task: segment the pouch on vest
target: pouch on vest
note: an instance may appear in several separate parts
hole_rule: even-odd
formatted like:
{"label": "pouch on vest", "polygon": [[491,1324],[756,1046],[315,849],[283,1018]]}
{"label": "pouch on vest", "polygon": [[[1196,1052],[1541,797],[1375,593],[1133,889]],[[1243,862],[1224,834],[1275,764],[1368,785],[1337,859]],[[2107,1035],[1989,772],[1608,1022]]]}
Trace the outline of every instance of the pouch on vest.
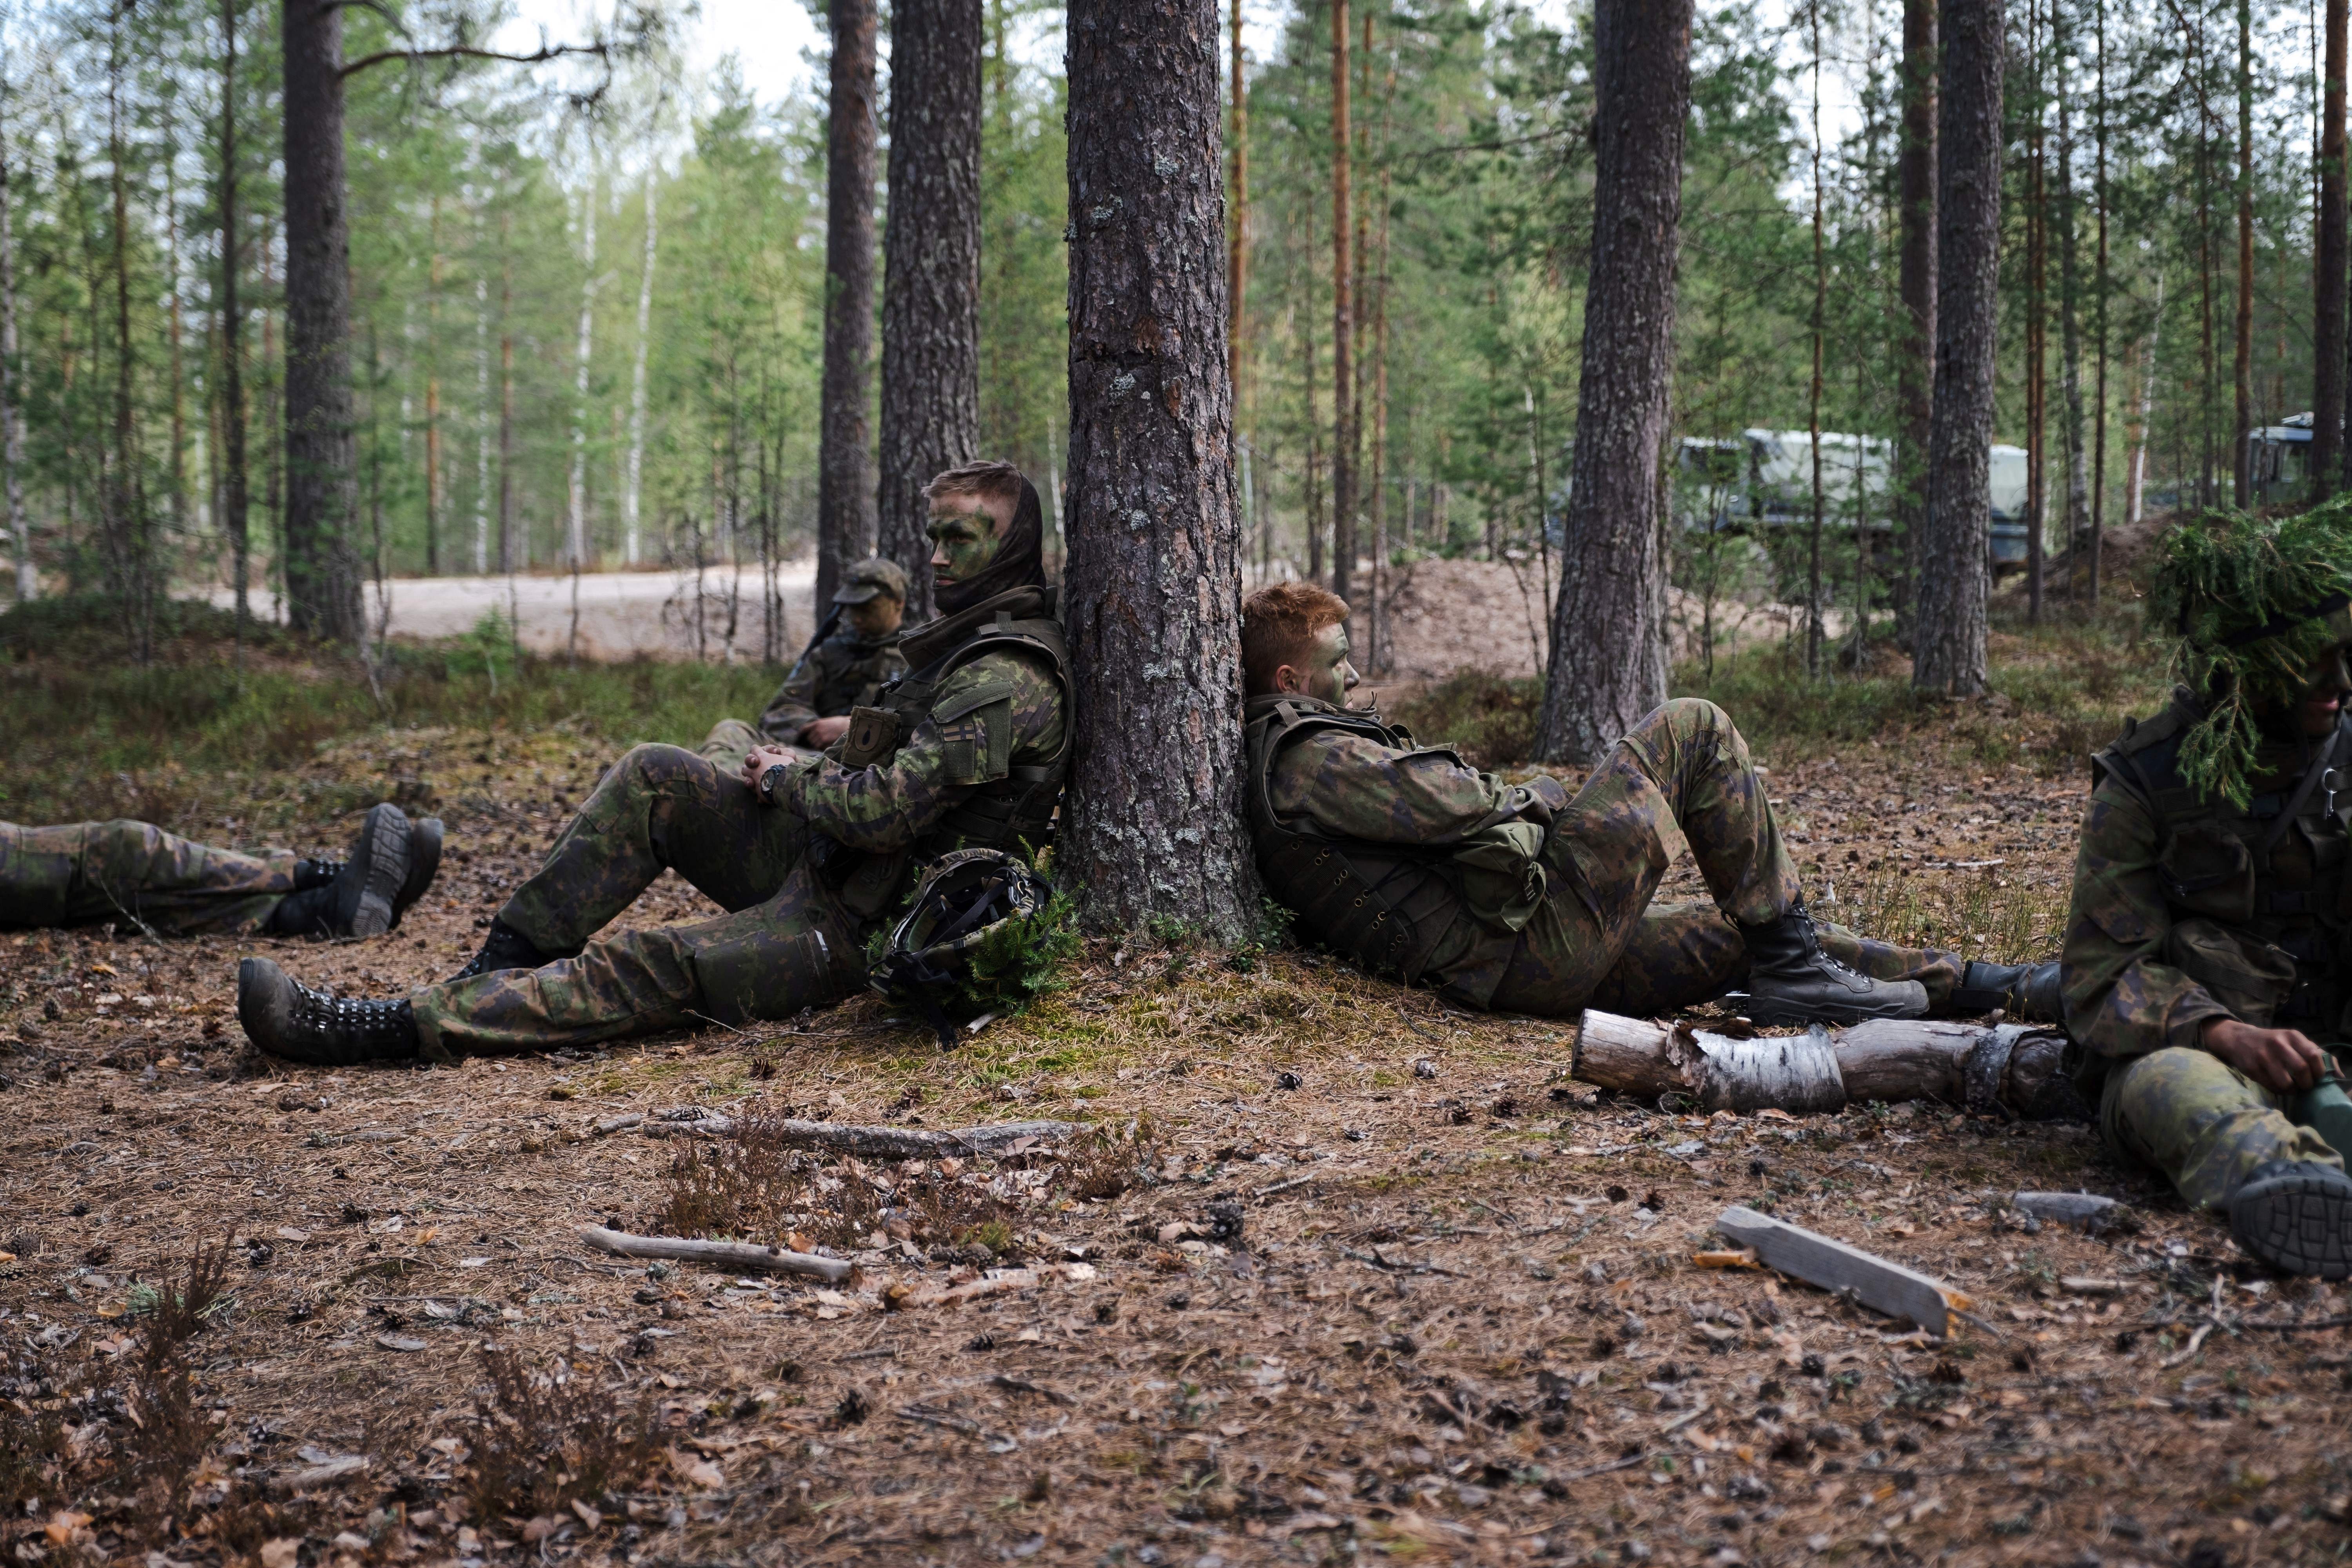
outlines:
{"label": "pouch on vest", "polygon": [[2217,822],[2191,822],[2174,831],[2161,853],[2158,868],[2168,902],[2193,914],[2231,923],[2247,922],[2254,914],[2256,879],[2252,854],[2242,838]]}
{"label": "pouch on vest", "polygon": [[901,735],[898,715],[884,709],[861,706],[852,710],[849,727],[840,745],[839,763],[846,768],[862,769],[887,762],[895,755]]}
{"label": "pouch on vest", "polygon": [[2166,940],[2163,961],[2198,983],[2242,1022],[2267,1028],[2295,987],[2297,973],[2294,960],[2280,948],[2209,920],[2189,920],[2175,923]]}

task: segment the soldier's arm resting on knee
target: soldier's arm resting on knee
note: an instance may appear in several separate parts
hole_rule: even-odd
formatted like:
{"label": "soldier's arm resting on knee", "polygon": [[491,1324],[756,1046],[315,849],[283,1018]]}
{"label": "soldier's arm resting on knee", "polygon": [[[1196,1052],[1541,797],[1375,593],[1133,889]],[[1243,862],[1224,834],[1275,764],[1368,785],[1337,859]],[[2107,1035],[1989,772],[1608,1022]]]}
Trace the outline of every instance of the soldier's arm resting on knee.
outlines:
{"label": "soldier's arm resting on knee", "polygon": [[1005,777],[1013,763],[1052,759],[1061,748],[1066,719],[1058,684],[1042,658],[1013,652],[992,652],[951,673],[933,695],[930,711],[888,762],[864,768],[848,768],[828,756],[785,777],[778,795],[796,805],[812,827],[854,849],[884,854],[912,844],[974,787]]}
{"label": "soldier's arm resting on knee", "polygon": [[2066,1022],[2069,1031],[2087,1050],[2125,1059],[2167,1048],[2205,1047],[2209,1022],[2235,1022],[2229,1009],[2190,976],[2162,960],[2173,917],[2163,892],[2158,864],[2160,850],[2158,823],[2146,804],[2112,779],[2095,790],[2080,837],[2070,912],[2063,950]]}
{"label": "soldier's arm resting on knee", "polygon": [[1305,815],[1326,833],[1373,842],[1438,846],[1461,842],[1482,825],[1497,820],[1528,820],[1541,828],[1568,800],[1559,782],[1544,776],[1527,787],[1514,787],[1461,763],[1444,752],[1402,751],[1360,735],[1328,732],[1307,736],[1281,756],[1269,782],[1274,807],[1286,816]]}

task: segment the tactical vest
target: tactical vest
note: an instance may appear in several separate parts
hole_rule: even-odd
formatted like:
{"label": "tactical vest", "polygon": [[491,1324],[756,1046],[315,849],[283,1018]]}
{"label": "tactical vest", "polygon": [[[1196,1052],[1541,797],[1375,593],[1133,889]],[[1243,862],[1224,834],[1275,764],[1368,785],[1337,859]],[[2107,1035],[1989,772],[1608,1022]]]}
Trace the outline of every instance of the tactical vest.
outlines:
{"label": "tactical vest", "polygon": [[[1012,763],[1010,725],[990,728],[991,770],[1002,775],[976,787],[947,812],[911,848],[912,858],[923,862],[961,848],[995,848],[1018,853],[1025,841],[1033,851],[1047,845],[1071,747],[1071,678],[1067,654],[1050,591],[1040,590],[980,621],[966,637],[919,670],[901,674],[884,686],[874,707],[856,710],[839,756],[845,766],[860,767],[890,763],[903,741],[928,717],[944,729],[1011,695],[1009,688],[986,682],[934,710],[933,695],[950,675],[992,651],[1019,650],[1040,656],[1048,663],[1064,701],[1064,740],[1055,755],[1043,763]],[[1011,613],[1014,608],[1044,611],[1022,619]]]}
{"label": "tactical vest", "polygon": [[2265,743],[2257,756],[2257,777],[2273,785],[2242,810],[2225,798],[2206,799],[2187,785],[2177,770],[2181,744],[2200,715],[2183,692],[2154,720],[2130,724],[2122,739],[2093,758],[2094,787],[2112,777],[2143,800],[2158,820],[2158,871],[2174,925],[2159,960],[2189,974],[2246,1022],[2299,1029],[2320,1038],[2346,1038],[2346,963],[2352,952],[2352,890],[2346,817],[2352,808],[2352,721],[2342,720],[2333,735],[2304,743]]}
{"label": "tactical vest", "polygon": [[[1247,809],[1257,866],[1271,895],[1297,914],[1302,931],[1374,974],[1395,974],[1410,984],[1423,979],[1441,944],[1459,922],[1472,920],[1449,846],[1425,847],[1328,836],[1304,815],[1287,819],[1275,808],[1269,793],[1272,772],[1284,751],[1313,734],[1335,731],[1360,735],[1386,748],[1433,751],[1462,763],[1451,750],[1416,748],[1409,731],[1382,723],[1374,713],[1341,710],[1310,700],[1290,699],[1268,704],[1245,726]],[[1470,830],[1475,832],[1514,815],[1503,809]]]}

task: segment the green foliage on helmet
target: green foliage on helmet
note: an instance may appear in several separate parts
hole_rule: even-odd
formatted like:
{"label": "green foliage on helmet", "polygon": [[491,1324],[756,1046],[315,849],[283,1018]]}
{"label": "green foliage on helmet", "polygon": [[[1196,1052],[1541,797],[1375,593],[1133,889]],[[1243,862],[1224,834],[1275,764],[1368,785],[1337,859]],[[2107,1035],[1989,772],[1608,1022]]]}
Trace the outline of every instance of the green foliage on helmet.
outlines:
{"label": "green foliage on helmet", "polygon": [[1061,972],[1080,947],[1073,902],[1016,857],[994,849],[967,849],[948,854],[926,869],[899,917],[877,931],[869,947],[869,983],[878,994],[925,1016],[938,1033],[943,1048],[955,1043],[955,1025],[976,1017],[1013,1014],[1061,984]]}
{"label": "green foliage on helmet", "polygon": [[2182,778],[2201,795],[2225,797],[2243,810],[2251,797],[2249,777],[2260,739],[2259,714],[2295,701],[2308,686],[2311,669],[2331,647],[2352,637],[2352,614],[2344,601],[2352,589],[2352,494],[2280,521],[2221,510],[2184,524],[2163,536],[2147,601],[2151,627],[2173,639],[2172,672],[2205,703],[2207,716],[2186,736],[2178,763]]}

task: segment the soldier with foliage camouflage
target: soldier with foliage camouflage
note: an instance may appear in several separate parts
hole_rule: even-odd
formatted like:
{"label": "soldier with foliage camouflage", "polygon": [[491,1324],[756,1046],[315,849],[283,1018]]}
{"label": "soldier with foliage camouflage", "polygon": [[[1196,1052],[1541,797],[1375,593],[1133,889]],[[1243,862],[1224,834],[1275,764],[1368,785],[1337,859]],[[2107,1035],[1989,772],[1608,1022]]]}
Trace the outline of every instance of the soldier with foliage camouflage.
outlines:
{"label": "soldier with foliage camouflage", "polygon": [[2116,1152],[2163,1172],[2191,1205],[2224,1211],[2242,1247],[2284,1269],[2335,1279],[2352,1273],[2352,1188],[2337,1150],[2291,1115],[2300,1096],[2334,1071],[2327,1050],[2352,1042],[2351,752],[2343,700],[2352,687],[2352,510],[2341,501],[2284,522],[2225,516],[2187,525],[2167,537],[2148,603],[2153,626],[2174,639],[2174,668],[2184,681],[2160,715],[2134,723],[2093,762],[2094,790],[2082,831],[2064,950],[2066,1013],[2078,1085],[2098,1106],[2103,1134]]}
{"label": "soldier with foliage camouflage", "polygon": [[[1891,946],[1812,921],[1746,743],[1723,710],[1706,701],[1676,699],[1645,717],[1574,795],[1549,775],[1512,786],[1342,701],[1358,679],[1349,662],[1345,602],[1307,583],[1284,583],[1254,593],[1244,605],[1248,805],[1259,866],[1274,896],[1298,912],[1301,931],[1376,972],[1433,984],[1465,1005],[1567,1017],[1588,1006],[1649,1016],[1710,1001],[1745,982],[1744,1010],[1760,1021],[1836,1020],[2053,1007],[2056,965],[2006,967]],[[1653,910],[1650,902],[1669,863],[1665,834],[1680,828],[1717,902]]]}
{"label": "soldier with foliage camouflage", "polygon": [[0,929],[70,926],[111,921],[153,935],[238,934],[339,938],[372,937],[391,930],[433,881],[440,857],[442,825],[438,817],[413,821],[388,801],[370,809],[346,859],[298,858],[284,850],[257,855],[223,849],[175,836],[148,823],[126,819],[26,827],[0,822]]}
{"label": "soldier with foliage camouflage", "polygon": [[[928,489],[940,617],[902,639],[910,671],[851,715],[846,731],[824,754],[796,760],[779,747],[756,747],[732,776],[681,747],[637,746],[605,776],[533,876],[498,911],[480,952],[456,977],[394,1001],[339,1001],[296,984],[265,960],[244,961],[238,1010],[248,1035],[264,1049],[299,1060],[338,1063],[586,1044],[692,1026],[781,1017],[840,1000],[866,984],[867,937],[902,901],[923,864],[955,849],[1045,845],[1067,754],[1068,674],[1052,590],[1044,584],[1037,492],[1010,464],[982,461],[941,473]],[[665,868],[673,868],[730,912],[678,925],[601,934]]]}
{"label": "soldier with foliage camouflage", "polygon": [[872,704],[882,687],[908,668],[897,644],[907,596],[905,573],[895,562],[871,557],[848,567],[833,598],[833,608],[762,713],[756,726],[733,718],[719,720],[701,744],[698,753],[727,773],[738,773],[754,747],[767,745],[803,754],[821,752],[846,733],[851,710]]}

